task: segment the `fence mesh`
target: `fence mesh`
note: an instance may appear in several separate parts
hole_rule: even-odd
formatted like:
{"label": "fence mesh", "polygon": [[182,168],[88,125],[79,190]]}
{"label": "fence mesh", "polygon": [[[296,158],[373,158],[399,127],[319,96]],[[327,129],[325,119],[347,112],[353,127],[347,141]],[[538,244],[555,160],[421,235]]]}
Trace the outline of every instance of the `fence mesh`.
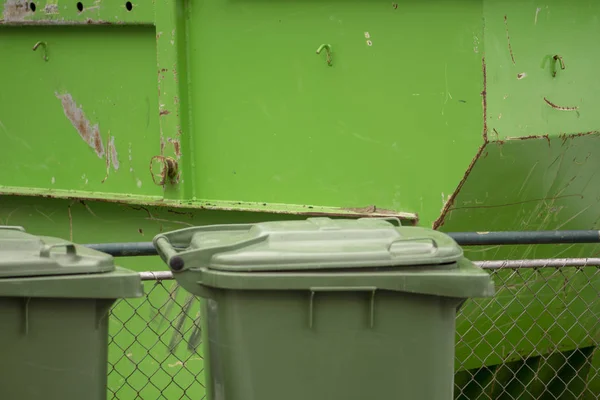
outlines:
{"label": "fence mesh", "polygon": [[[600,399],[600,267],[545,267],[541,268],[498,268],[489,270],[496,284],[497,295],[490,299],[468,300],[457,315],[455,399]],[[108,389],[108,399],[189,399],[197,400],[205,398],[204,367],[199,341],[199,303],[197,299],[179,290],[173,280],[146,281],[146,296],[140,299],[119,300],[112,309],[110,331]]]}

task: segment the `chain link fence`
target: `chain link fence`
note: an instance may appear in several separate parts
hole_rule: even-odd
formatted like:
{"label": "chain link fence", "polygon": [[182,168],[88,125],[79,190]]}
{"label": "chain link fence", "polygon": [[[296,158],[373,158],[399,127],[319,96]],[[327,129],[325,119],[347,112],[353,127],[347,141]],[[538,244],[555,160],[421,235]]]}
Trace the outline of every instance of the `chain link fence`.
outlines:
{"label": "chain link fence", "polygon": [[[487,266],[495,281],[497,292],[495,298],[468,300],[457,316],[455,399],[600,399],[600,267],[562,267],[555,263],[537,269],[498,263]],[[118,301],[112,309],[110,331],[108,390],[108,399],[189,399],[198,400],[205,398],[204,365],[199,342],[200,320],[198,300],[178,289],[174,281],[165,276],[145,272],[146,297],[139,299]]]}

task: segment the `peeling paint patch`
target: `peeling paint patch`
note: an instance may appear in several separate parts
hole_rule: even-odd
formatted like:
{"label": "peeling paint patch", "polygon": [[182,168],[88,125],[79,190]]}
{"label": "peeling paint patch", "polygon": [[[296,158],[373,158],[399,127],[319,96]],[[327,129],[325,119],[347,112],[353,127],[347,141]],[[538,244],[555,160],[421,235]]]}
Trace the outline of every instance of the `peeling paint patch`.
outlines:
{"label": "peeling paint patch", "polygon": [[120,164],[119,165],[118,154],[114,143],[115,137],[113,136],[110,137],[110,142],[111,160],[113,168],[116,172],[119,168]]}
{"label": "peeling paint patch", "polygon": [[30,10],[28,6],[28,2],[24,0],[8,0],[4,3],[3,20],[6,22],[15,22],[24,21],[26,17],[33,14]]}
{"label": "peeling paint patch", "polygon": [[527,73],[523,72],[518,74],[517,75],[517,79],[520,80],[526,77],[527,77]]}
{"label": "peeling paint patch", "polygon": [[168,142],[172,144],[174,149],[174,152],[179,160],[180,156],[181,158],[181,150],[180,141],[176,139],[168,138]]}
{"label": "peeling paint patch", "polygon": [[56,97],[61,100],[62,105],[65,115],[71,122],[80,136],[95,152],[99,158],[103,158],[105,154],[104,146],[99,132],[99,128],[98,124],[92,125],[83,112],[82,107],[78,107],[75,101],[69,93],[63,94],[55,93]]}
{"label": "peeling paint patch", "polygon": [[134,171],[132,163],[133,161],[132,154],[132,145],[133,144],[129,143],[128,154],[129,163],[130,167],[129,171],[131,172],[135,172]]}
{"label": "peeling paint patch", "polygon": [[141,188],[142,186],[142,182],[138,177],[136,180],[136,184],[138,188]]}
{"label": "peeling paint patch", "polygon": [[58,14],[59,12],[58,4],[46,4],[46,5],[44,8],[44,13],[47,14]]}

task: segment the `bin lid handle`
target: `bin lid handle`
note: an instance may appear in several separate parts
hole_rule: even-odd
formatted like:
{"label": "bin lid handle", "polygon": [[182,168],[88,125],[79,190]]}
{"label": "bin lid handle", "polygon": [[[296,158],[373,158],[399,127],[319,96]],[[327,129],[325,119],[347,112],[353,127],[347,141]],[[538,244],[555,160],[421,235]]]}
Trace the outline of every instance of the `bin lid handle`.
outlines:
{"label": "bin lid handle", "polygon": [[44,245],[40,251],[40,257],[50,258],[48,257],[50,257],[51,250],[58,247],[65,247],[67,255],[75,256],[77,254],[75,245],[71,243],[58,243],[54,244],[48,244]]}
{"label": "bin lid handle", "polygon": [[431,253],[434,254],[438,252],[439,246],[435,238],[429,237],[418,237],[414,238],[408,238],[406,239],[402,238],[396,239],[390,242],[388,246],[388,251],[392,257],[398,257],[404,255],[400,252],[393,252],[393,246],[400,243],[407,243],[412,242],[427,241],[431,243]]}

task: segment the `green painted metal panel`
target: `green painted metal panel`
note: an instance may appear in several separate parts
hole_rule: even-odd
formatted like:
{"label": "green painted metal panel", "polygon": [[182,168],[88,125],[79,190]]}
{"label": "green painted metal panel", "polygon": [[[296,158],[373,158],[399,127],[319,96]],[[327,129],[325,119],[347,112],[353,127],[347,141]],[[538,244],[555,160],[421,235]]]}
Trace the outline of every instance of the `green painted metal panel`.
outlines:
{"label": "green painted metal panel", "polygon": [[[481,142],[481,54],[473,41],[481,37],[481,3],[472,1],[413,1],[403,2],[396,8],[388,1],[331,2],[237,1],[215,1],[189,4],[189,39],[191,90],[190,100],[193,107],[192,153],[196,164],[194,191],[196,197],[303,204],[321,204],[351,207],[372,204],[391,210],[417,212],[426,225],[438,215],[444,193],[450,194]],[[321,44],[331,44],[332,66],[328,66],[325,54],[315,54]]]}
{"label": "green painted metal panel", "polygon": [[[598,130],[600,126],[600,116],[595,110],[598,103],[597,94],[600,89],[593,47],[593,38],[600,34],[600,24],[598,20],[600,3],[592,1],[575,1],[553,0],[540,3],[513,0],[509,1],[486,1],[484,9],[485,25],[485,46],[487,70],[488,122],[490,140],[533,135],[576,133]],[[561,70],[561,58],[565,68]]]}
{"label": "green painted metal panel", "polygon": [[[0,100],[0,136],[5,144],[0,151],[2,159],[2,185],[49,193],[53,190],[76,190],[87,193],[116,193],[143,196],[162,196],[162,188],[154,184],[149,174],[149,160],[159,146],[158,116],[154,111],[158,102],[156,89],[152,86],[156,78],[154,32],[152,28],[122,26],[112,27],[94,26],[88,27],[37,26],[33,27],[0,27],[0,54],[10,54],[10,62],[0,62],[0,74],[11,79],[2,80],[3,91]],[[32,51],[32,47],[41,39],[45,44]],[[49,61],[44,61],[43,54],[47,55]]]}
{"label": "green painted metal panel", "polygon": [[[228,208],[231,202],[247,202],[255,211],[265,204],[273,211],[305,206],[338,208],[343,213],[368,207],[413,220],[418,212],[428,222],[436,218],[440,205],[459,180],[481,141],[482,5],[479,1],[390,3],[384,2],[355,2],[348,5],[285,2],[249,3],[164,1],[156,5],[154,29],[119,31],[117,24],[147,24],[147,6],[140,7],[140,16],[130,20],[101,20],[113,24],[98,31],[86,30],[77,36],[89,52],[73,47],[74,56],[62,50],[70,45],[70,36],[57,37],[56,25],[41,33],[38,27],[19,27],[20,42],[7,39],[15,36],[8,26],[1,27],[7,52],[28,76],[40,77],[41,85],[29,89],[50,103],[58,95],[81,110],[90,129],[98,124],[107,149],[114,135],[119,165],[125,164],[128,143],[147,165],[142,177],[126,181],[127,170],[114,171],[101,187],[53,186],[51,182],[2,181],[3,193],[31,193],[67,197],[63,190],[78,190],[70,196],[154,203],[160,202]],[[139,7],[123,11],[123,5],[106,1],[77,13],[72,7],[58,8],[58,14],[44,19],[44,25],[79,24],[87,12],[135,15]],[[67,118],[44,104],[44,114],[54,115],[44,123],[51,137],[64,137],[63,152],[83,146]],[[165,187],[141,192],[137,185],[159,175],[166,156],[179,164],[171,176],[157,179]],[[21,129],[31,132],[33,127],[11,121],[19,104],[3,96],[1,120],[8,130]],[[4,5],[4,25],[29,25],[39,14],[29,12],[22,18],[7,17],[6,11],[20,1],[8,0]],[[19,152],[19,166],[38,165],[40,152],[55,152],[42,143],[30,153]],[[70,74],[71,80],[56,71],[73,60],[88,73]],[[121,39],[116,47],[99,44],[107,36]],[[330,45],[331,66],[327,54],[314,54],[322,44]],[[120,103],[115,108],[98,101],[110,89],[106,101]],[[445,164],[445,169],[430,168],[429,158]],[[96,65],[106,65],[106,76],[97,71]],[[92,79],[99,88],[90,87],[83,79]],[[142,96],[153,88],[158,97]],[[140,139],[139,131],[147,131],[150,138]],[[94,159],[94,149],[88,149],[86,158]],[[415,36],[424,26],[428,33]],[[72,166],[61,168],[74,175]],[[42,41],[36,53],[30,48]],[[60,181],[75,182],[70,175]],[[154,51],[157,62],[148,61]],[[122,119],[141,119],[127,124]],[[233,40],[220,40],[235,33]],[[144,126],[142,118],[154,122]],[[150,107],[143,110],[147,97]],[[69,25],[68,32],[79,32]]]}

